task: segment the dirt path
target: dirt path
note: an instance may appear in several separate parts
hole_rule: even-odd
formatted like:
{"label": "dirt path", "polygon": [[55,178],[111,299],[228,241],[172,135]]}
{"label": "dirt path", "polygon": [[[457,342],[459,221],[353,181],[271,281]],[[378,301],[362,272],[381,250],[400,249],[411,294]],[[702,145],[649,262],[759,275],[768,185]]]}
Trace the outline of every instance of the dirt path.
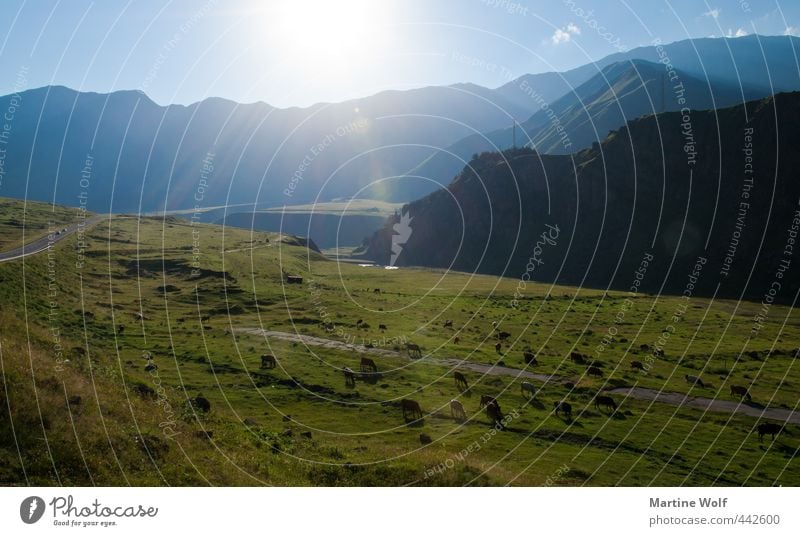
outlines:
{"label": "dirt path", "polygon": [[[800,413],[791,410],[778,408],[765,408],[732,401],[694,397],[681,393],[660,391],[641,387],[625,387],[604,391],[610,394],[616,394],[640,400],[653,401],[669,405],[730,414],[734,413],[759,418],[763,418],[795,424],[800,424]],[[409,358],[405,353],[379,348],[367,348],[362,345],[350,344],[344,342],[294,333],[264,330],[257,328],[234,328],[236,332],[245,333],[314,346],[350,351],[376,356]],[[543,374],[538,374],[523,370],[508,367],[494,366],[451,359],[432,358],[427,356],[413,361],[428,363],[495,376],[503,376],[538,380],[542,382],[563,382],[567,378]]]}

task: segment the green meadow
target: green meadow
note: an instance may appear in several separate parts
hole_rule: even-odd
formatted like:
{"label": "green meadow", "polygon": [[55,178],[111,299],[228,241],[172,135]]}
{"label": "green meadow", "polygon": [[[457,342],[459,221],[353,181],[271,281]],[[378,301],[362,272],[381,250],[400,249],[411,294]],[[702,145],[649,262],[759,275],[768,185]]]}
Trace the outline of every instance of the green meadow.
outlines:
{"label": "green meadow", "polygon": [[[418,268],[393,270],[335,262],[305,248],[293,237],[211,225],[191,225],[187,220],[117,216],[90,228],[83,253],[77,250],[78,236],[67,237],[48,252],[0,265],[0,363],[2,370],[0,437],[0,483],[7,485],[401,485],[658,486],[685,485],[800,485],[800,427],[790,423],[783,434],[760,442],[753,428],[764,419],[722,411],[703,411],[611,393],[619,406],[616,412],[595,408],[594,396],[604,389],[641,387],[731,402],[730,385],[747,386],[755,407],[795,410],[800,398],[800,372],[795,362],[800,341],[800,313],[789,307],[773,305],[756,336],[749,336],[761,304],[699,298],[641,295],[529,283],[520,290],[518,280]],[[506,417],[504,430],[496,430],[478,404],[482,394],[496,397]],[[380,372],[347,387],[342,369],[358,370],[363,355],[375,360]],[[442,359],[485,365],[484,369],[461,369],[471,386],[465,394],[455,388],[452,367]],[[419,402],[425,418],[406,424],[399,403],[403,398]],[[603,371],[601,377],[586,375],[587,367],[568,358],[579,351]],[[469,417],[463,424],[450,417],[450,400],[460,399]],[[2,250],[15,243],[17,226],[0,226]],[[553,403],[564,399],[573,406],[572,420],[553,414]],[[25,236],[43,228],[49,206],[36,215]],[[652,352],[668,325],[674,326],[660,356]],[[539,388],[534,399],[521,396],[523,379]],[[404,342],[419,344],[425,357],[411,359]],[[261,355],[275,355],[278,367],[261,369]],[[535,353],[538,364],[527,368],[522,357],[524,349]],[[189,402],[200,395],[211,403],[207,413]],[[351,343],[360,349],[321,344],[318,339]],[[687,384],[686,374],[702,377],[705,387]],[[631,368],[631,360],[649,364],[646,374]],[[500,330],[510,334],[497,353],[495,346]],[[285,284],[285,275],[302,275],[302,284]],[[309,336],[294,341],[264,332]],[[517,377],[523,370],[543,376],[544,380]],[[510,307],[515,292],[520,292],[519,308]],[[4,204],[3,220],[10,221],[12,210]],[[75,209],[62,209],[65,222]]]}

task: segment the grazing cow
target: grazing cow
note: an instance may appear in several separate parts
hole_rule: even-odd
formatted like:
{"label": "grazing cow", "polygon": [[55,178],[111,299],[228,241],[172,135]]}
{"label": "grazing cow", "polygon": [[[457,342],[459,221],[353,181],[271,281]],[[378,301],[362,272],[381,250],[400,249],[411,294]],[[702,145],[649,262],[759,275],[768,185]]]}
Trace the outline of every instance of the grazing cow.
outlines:
{"label": "grazing cow", "polygon": [[196,409],[204,413],[208,413],[210,411],[211,407],[210,401],[204,397],[199,395],[194,398],[190,400],[191,405]]}
{"label": "grazing cow", "polygon": [[491,396],[487,395],[481,395],[481,397],[479,405],[481,409],[490,404],[494,404],[497,403],[495,398]]}
{"label": "grazing cow", "polygon": [[556,401],[553,405],[556,416],[558,416],[559,412],[562,412],[565,417],[570,421],[572,417],[572,409],[571,404],[565,401]]}
{"label": "grazing cow", "polygon": [[379,330],[384,331],[387,329],[387,328],[385,324],[379,324]]}
{"label": "grazing cow", "polygon": [[422,354],[420,346],[414,343],[406,343],[406,347],[409,357],[414,358],[421,358]]}
{"label": "grazing cow", "polygon": [[528,398],[534,398],[538,391],[534,385],[527,381],[523,381],[521,385],[521,393],[523,397]]}
{"label": "grazing cow", "polygon": [[574,363],[579,364],[584,364],[585,362],[584,356],[578,352],[577,352],[572,351],[570,355],[570,358]]}
{"label": "grazing cow", "polygon": [[595,399],[595,406],[599,411],[600,406],[604,406],[609,409],[613,412],[617,410],[617,405],[613,398],[609,396],[599,395]]}
{"label": "grazing cow", "polygon": [[456,387],[460,392],[464,392],[468,390],[469,386],[466,378],[463,373],[454,370],[454,379]]}
{"label": "grazing cow", "polygon": [[444,325],[445,328],[452,328],[453,326],[453,321],[449,319],[447,320],[445,320]]}
{"label": "grazing cow", "polygon": [[363,373],[378,373],[378,368],[374,361],[370,358],[362,357],[360,363],[360,371]]}
{"label": "grazing cow", "polygon": [[638,361],[631,361],[630,366],[633,369],[644,370],[644,367],[642,363]]}
{"label": "grazing cow", "polygon": [[780,433],[784,430],[784,426],[775,423],[768,422],[764,423],[760,423],[757,427],[760,442],[763,442],[764,435],[771,435],[773,442],[775,438],[775,435]]}
{"label": "grazing cow", "polygon": [[589,366],[587,369],[587,374],[593,376],[598,377],[602,377],[603,374],[601,369],[599,367],[595,366]]}
{"label": "grazing cow", "polygon": [[688,383],[692,384],[696,384],[702,388],[706,388],[703,382],[699,377],[686,374],[685,379]]}
{"label": "grazing cow", "polygon": [[496,353],[503,355],[502,354],[502,344],[499,342],[497,342],[495,346]]}
{"label": "grazing cow", "polygon": [[505,331],[502,331],[497,334],[497,338],[500,340],[504,340],[508,339],[511,335],[510,333]]}
{"label": "grazing cow", "polygon": [[151,362],[149,362],[144,368],[145,371],[148,372],[154,371],[158,369],[157,365]]}
{"label": "grazing cow", "polygon": [[731,385],[730,392],[731,396],[735,396],[741,399],[745,399],[749,402],[752,400],[747,388],[741,386]]}
{"label": "grazing cow", "polygon": [[535,357],[535,354],[529,351],[524,351],[523,354],[524,361],[526,365],[537,366],[538,362]]}
{"label": "grazing cow", "polygon": [[418,402],[408,399],[401,399],[401,406],[403,414],[403,417],[406,422],[419,420],[423,418],[423,414]]}
{"label": "grazing cow", "polygon": [[359,326],[363,323],[363,319],[358,319],[356,322],[356,326]]}
{"label": "grazing cow", "polygon": [[289,284],[302,284],[303,282],[303,278],[302,276],[292,275],[287,275],[286,278],[286,283]]}
{"label": "grazing cow", "polygon": [[457,400],[451,400],[450,403],[451,415],[453,419],[459,422],[464,422],[467,418],[465,410],[462,404]]}
{"label": "grazing cow", "polygon": [[381,289],[379,288],[374,288],[373,293],[381,293]]}
{"label": "grazing cow", "polygon": [[351,387],[355,387],[356,381],[356,377],[354,372],[350,368],[346,367],[343,370],[346,386]]}
{"label": "grazing cow", "polygon": [[261,356],[261,369],[272,369],[276,367],[277,363],[276,359],[273,355],[265,354]]}
{"label": "grazing cow", "polygon": [[505,427],[503,423],[503,415],[500,407],[498,403],[494,402],[495,403],[488,404],[485,409],[488,418],[494,425],[500,429],[504,429]]}
{"label": "grazing cow", "polygon": [[649,346],[648,344],[641,344],[640,346],[640,350],[644,351],[648,351],[650,347]]}
{"label": "grazing cow", "polygon": [[457,345],[458,345],[460,340],[459,337],[455,337],[453,340],[453,343]]}

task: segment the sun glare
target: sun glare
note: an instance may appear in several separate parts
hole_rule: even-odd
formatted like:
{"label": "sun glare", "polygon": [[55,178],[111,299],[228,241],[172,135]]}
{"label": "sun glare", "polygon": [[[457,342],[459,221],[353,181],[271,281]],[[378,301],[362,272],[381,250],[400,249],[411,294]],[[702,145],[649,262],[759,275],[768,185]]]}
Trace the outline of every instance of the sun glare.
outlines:
{"label": "sun glare", "polygon": [[374,49],[377,32],[379,2],[369,2],[361,0],[307,0],[281,3],[275,22],[282,41],[294,60],[330,68],[343,68],[349,63]]}

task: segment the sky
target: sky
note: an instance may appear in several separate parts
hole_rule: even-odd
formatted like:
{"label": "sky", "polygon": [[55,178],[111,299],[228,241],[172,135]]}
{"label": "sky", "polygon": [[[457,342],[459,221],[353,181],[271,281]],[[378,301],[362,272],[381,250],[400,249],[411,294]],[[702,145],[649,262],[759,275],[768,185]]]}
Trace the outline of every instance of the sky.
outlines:
{"label": "sky", "polygon": [[800,1],[791,0],[199,0],[0,0],[0,94],[53,84],[85,91],[141,90],[159,104],[187,104],[215,96],[241,102],[263,101],[277,107],[306,106],[319,102],[337,102],[386,90],[469,82],[495,88],[522,74],[569,69],[617,52],[660,41],[665,43],[695,37],[800,34]]}

